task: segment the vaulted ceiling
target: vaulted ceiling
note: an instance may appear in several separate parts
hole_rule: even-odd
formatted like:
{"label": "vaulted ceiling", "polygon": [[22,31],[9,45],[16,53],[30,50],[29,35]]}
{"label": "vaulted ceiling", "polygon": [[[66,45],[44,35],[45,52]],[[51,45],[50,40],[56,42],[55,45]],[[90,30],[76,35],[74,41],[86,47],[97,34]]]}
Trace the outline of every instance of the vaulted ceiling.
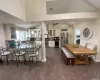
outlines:
{"label": "vaulted ceiling", "polygon": [[[87,15],[87,13],[84,13],[85,12],[96,12],[100,11],[100,0],[24,0],[26,1],[26,5],[23,1],[23,4],[22,4],[19,2],[23,0],[15,0],[19,3],[14,2],[16,1],[10,0],[8,1],[9,3],[6,2],[6,0],[3,0],[1,2],[0,8],[3,8],[1,9],[0,10],[0,23],[23,23],[19,25],[22,26],[23,28],[23,26],[27,27],[31,26],[30,24],[26,25],[22,24],[25,23],[29,22],[29,23],[37,21],[51,21],[56,20],[54,21],[61,20],[67,20],[65,19],[69,20],[71,19],[75,21],[77,17],[81,16],[77,13],[83,12],[83,13],[82,15],[84,16],[81,17],[84,17],[85,14],[87,18],[86,18],[87,20],[88,16],[90,20],[90,16],[91,16],[93,15],[89,13],[88,15],[87,17]],[[24,21],[27,21],[25,22],[23,22],[23,18],[24,16],[25,17],[25,20]],[[56,15],[47,15],[48,12],[48,14],[58,14]],[[66,13],[76,13],[74,14],[64,14]],[[93,19],[97,18],[95,14]],[[76,16],[75,19],[72,17]],[[47,13],[46,12],[46,7],[47,9]],[[24,14],[26,15],[23,16],[23,13]],[[19,5],[14,5],[17,4]],[[5,6],[6,4],[6,8]],[[81,19],[83,20],[83,18]],[[3,4],[2,2],[3,1]],[[15,14],[12,14],[13,13]],[[77,16],[78,15],[80,16]]]}
{"label": "vaulted ceiling", "polygon": [[5,24],[10,23],[26,23],[24,21],[16,17],[5,12],[1,10],[0,11],[0,24],[3,23]]}
{"label": "vaulted ceiling", "polygon": [[100,11],[100,0],[86,0],[95,7],[99,9]]}
{"label": "vaulted ceiling", "polygon": [[58,14],[67,13],[80,12],[94,12],[99,11],[100,5],[100,0],[47,0],[46,5],[47,9],[47,13],[50,14]]}

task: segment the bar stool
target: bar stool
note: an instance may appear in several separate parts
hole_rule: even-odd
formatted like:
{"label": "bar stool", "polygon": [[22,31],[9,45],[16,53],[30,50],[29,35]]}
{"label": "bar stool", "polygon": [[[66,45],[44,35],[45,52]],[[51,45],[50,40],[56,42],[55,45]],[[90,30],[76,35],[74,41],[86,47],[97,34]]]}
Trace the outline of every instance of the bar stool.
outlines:
{"label": "bar stool", "polygon": [[[1,55],[1,59],[4,57],[6,57],[6,61],[8,65],[9,61],[8,63],[8,57],[11,53],[11,51],[10,51],[6,48],[1,47],[0,49]],[[3,65],[3,62],[2,63]]]}
{"label": "bar stool", "polygon": [[38,61],[37,55],[38,57],[38,49],[35,47],[28,50],[29,56],[28,54],[29,58],[30,66],[31,68],[31,63],[33,63],[33,59],[35,58],[36,60],[35,61],[36,65]]}
{"label": "bar stool", "polygon": [[16,50],[15,51],[15,56],[17,64],[17,68],[18,66],[18,65],[20,62],[20,57],[23,57],[24,61],[24,65],[26,61],[25,54],[27,52],[20,50],[22,49],[18,49]]}

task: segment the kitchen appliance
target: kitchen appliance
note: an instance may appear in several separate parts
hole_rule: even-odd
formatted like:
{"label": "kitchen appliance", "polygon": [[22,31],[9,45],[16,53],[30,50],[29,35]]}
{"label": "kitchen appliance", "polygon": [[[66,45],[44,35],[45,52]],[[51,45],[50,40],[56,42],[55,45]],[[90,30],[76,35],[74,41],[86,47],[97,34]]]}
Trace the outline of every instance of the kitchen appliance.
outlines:
{"label": "kitchen appliance", "polygon": [[64,44],[68,44],[68,39],[69,35],[67,31],[61,31],[61,35],[60,33],[61,37],[61,45],[63,48]]}
{"label": "kitchen appliance", "polygon": [[55,48],[59,48],[59,39],[60,41],[59,37],[55,37],[54,39],[55,43]]}

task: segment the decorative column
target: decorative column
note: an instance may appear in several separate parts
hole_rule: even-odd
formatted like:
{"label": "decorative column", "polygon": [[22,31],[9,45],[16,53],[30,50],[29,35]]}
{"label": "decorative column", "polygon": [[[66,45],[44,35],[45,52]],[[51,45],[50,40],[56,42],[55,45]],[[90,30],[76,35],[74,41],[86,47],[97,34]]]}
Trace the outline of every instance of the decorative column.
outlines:
{"label": "decorative column", "polygon": [[45,28],[46,26],[44,22],[43,21],[41,25],[42,37],[42,62],[46,62],[46,54],[45,41]]}

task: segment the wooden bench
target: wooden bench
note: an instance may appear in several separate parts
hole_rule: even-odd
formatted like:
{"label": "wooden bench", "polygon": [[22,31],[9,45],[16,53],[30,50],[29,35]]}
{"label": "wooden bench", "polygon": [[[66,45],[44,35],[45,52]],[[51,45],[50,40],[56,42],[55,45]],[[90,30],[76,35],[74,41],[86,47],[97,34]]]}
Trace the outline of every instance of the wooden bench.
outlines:
{"label": "wooden bench", "polygon": [[63,47],[62,46],[61,50],[63,57],[64,60],[67,65],[71,64],[72,65],[76,64],[75,63],[75,56],[70,52],[68,52],[70,51],[65,48]]}

